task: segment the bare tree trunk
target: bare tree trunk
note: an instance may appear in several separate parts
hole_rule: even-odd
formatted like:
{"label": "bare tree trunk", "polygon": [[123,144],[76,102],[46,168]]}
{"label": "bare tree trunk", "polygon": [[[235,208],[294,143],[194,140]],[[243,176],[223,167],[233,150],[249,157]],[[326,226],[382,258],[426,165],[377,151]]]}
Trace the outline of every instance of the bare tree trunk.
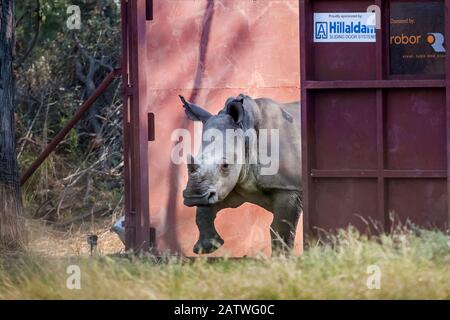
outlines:
{"label": "bare tree trunk", "polygon": [[15,140],[14,97],[13,56],[15,24],[14,13],[14,0],[0,0],[0,250],[15,250],[22,249],[25,245],[23,228],[24,224],[21,207],[19,177],[17,160],[15,150],[16,145]]}

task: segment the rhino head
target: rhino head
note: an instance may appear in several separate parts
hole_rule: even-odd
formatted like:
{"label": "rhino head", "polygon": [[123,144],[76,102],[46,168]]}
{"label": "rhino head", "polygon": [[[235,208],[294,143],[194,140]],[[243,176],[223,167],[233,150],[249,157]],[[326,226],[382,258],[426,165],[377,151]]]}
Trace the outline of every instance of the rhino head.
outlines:
{"label": "rhino head", "polygon": [[195,104],[188,102],[180,95],[187,116],[190,120],[203,122],[202,142],[199,154],[195,157],[188,155],[187,163],[188,171],[188,180],[186,188],[183,192],[184,204],[191,207],[196,206],[212,206],[217,204],[225,199],[235,187],[240,178],[243,167],[245,165],[242,157],[245,153],[245,137],[239,134],[227,135],[227,131],[232,133],[243,127],[244,114],[243,99],[242,97],[228,99],[223,110],[216,115],[212,115],[207,111]]}

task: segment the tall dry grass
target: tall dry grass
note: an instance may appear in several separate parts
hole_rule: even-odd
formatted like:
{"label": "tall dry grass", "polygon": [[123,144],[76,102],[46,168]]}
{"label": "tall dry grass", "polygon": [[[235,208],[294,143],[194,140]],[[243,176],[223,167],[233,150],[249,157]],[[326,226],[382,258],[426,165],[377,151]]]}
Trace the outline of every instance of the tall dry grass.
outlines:
{"label": "tall dry grass", "polygon": [[[341,231],[327,243],[313,243],[301,257],[285,257],[236,260],[229,259],[213,262],[202,259],[191,262],[170,258],[163,263],[148,259],[128,259],[103,256],[94,258],[81,257],[63,258],[51,258],[27,256],[0,260],[0,299],[209,299],[417,299],[450,299],[450,237],[442,232],[399,229],[392,234],[369,239],[352,229]],[[81,290],[71,290],[66,287],[68,265],[79,265],[81,273]],[[369,289],[367,285],[369,267],[374,265],[380,270],[380,289]]]}

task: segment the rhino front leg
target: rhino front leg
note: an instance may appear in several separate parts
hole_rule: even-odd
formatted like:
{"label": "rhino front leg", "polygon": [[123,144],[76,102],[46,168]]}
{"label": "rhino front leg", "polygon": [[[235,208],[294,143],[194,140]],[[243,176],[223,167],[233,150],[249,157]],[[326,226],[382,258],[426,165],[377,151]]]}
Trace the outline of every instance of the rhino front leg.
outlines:
{"label": "rhino front leg", "polygon": [[223,245],[224,241],[219,235],[216,230],[214,225],[214,221],[218,212],[220,209],[216,207],[212,206],[213,207],[198,206],[196,213],[196,223],[198,227],[200,234],[199,239],[195,245],[193,249],[194,253],[199,254],[206,254],[211,253],[215,251]]}
{"label": "rhino front leg", "polygon": [[274,197],[274,208],[273,212],[274,216],[271,226],[272,251],[272,255],[274,255],[285,252],[289,252],[293,249],[297,225],[301,211],[301,196],[296,192],[281,192]]}

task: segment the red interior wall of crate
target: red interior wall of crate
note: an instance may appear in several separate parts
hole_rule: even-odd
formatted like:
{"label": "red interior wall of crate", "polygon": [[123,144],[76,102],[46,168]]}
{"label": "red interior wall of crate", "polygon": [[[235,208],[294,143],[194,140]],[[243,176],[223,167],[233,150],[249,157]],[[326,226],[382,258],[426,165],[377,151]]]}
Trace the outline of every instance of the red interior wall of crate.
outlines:
{"label": "red interior wall of crate", "polygon": [[[148,143],[149,173],[150,223],[156,230],[156,243],[159,251],[169,250],[193,256],[192,248],[198,237],[198,232],[195,222],[195,209],[183,206],[182,193],[187,181],[187,168],[183,165],[171,165],[170,153],[174,143],[170,141],[172,131],[177,128],[185,128],[193,132],[193,123],[187,120],[178,97],[179,93],[212,113],[219,111],[228,97],[244,93],[253,97],[269,97],[281,102],[299,101],[299,49],[298,0],[276,1],[226,0],[207,1],[189,0],[178,1],[154,0],[153,5],[153,20],[147,23],[147,59],[146,74],[148,101],[147,111],[155,114],[155,141]],[[246,204],[239,208],[222,210],[216,220],[216,227],[226,244],[213,255],[251,256],[261,252],[270,254],[270,241],[269,226],[273,216],[257,206]],[[302,223],[297,228],[297,252],[302,248]]]}

